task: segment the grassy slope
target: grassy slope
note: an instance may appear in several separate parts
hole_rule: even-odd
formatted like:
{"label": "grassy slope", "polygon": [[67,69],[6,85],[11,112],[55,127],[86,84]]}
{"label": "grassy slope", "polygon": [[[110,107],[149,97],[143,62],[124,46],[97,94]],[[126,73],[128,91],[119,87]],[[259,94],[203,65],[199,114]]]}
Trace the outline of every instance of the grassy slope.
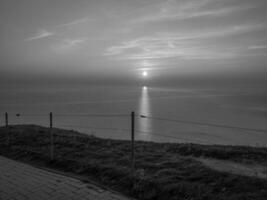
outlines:
{"label": "grassy slope", "polygon": [[[192,158],[200,156],[249,163],[267,163],[267,148],[262,148],[223,146],[216,145],[210,146],[191,144],[164,144],[148,142],[136,142],[136,166],[137,170],[134,179],[133,187],[130,174],[130,142],[117,140],[102,139],[82,134],[72,131],[54,129],[55,137],[55,161],[49,162],[49,129],[42,127],[31,125],[26,126],[13,126],[8,129],[4,128],[0,128],[0,154],[20,160],[33,162],[50,167],[86,176],[112,188],[140,199],[201,199],[206,200],[235,199],[266,199],[267,195],[267,180],[241,176],[220,172],[208,168]],[[8,131],[10,136],[10,146],[6,145]]]}

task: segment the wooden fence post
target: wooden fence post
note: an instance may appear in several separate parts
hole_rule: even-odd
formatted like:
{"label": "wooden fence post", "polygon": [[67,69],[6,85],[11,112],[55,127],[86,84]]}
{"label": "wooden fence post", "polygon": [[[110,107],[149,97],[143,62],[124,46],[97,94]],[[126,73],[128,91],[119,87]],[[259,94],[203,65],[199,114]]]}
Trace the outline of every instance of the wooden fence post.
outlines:
{"label": "wooden fence post", "polygon": [[54,160],[54,142],[53,127],[53,114],[51,111],[49,115],[50,123],[50,159],[51,161]]}
{"label": "wooden fence post", "polygon": [[135,138],[135,112],[131,112],[131,174],[133,178],[135,171],[135,152],[134,147],[135,149],[135,143],[134,145],[135,141],[134,142]]}
{"label": "wooden fence post", "polygon": [[8,114],[6,111],[5,116],[5,126],[7,130],[6,134],[7,132],[6,137],[6,143],[8,147],[10,144],[10,137],[9,126],[8,128],[9,125]]}
{"label": "wooden fence post", "polygon": [[5,126],[8,127],[8,113],[6,111],[5,116]]}

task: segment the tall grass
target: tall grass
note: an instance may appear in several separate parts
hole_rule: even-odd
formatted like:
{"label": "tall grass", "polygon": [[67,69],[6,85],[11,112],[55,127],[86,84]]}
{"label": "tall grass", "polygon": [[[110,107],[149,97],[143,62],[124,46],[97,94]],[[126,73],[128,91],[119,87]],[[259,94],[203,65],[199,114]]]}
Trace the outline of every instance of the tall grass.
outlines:
{"label": "tall grass", "polygon": [[[79,133],[74,131],[70,131],[59,129],[54,129],[55,139],[55,158],[52,163],[49,159],[49,151],[50,137],[48,128],[31,125],[23,125],[6,128],[0,128],[0,151],[2,155],[19,160],[33,163],[81,175],[87,177],[121,192],[139,199],[154,200],[161,199],[191,199],[202,200],[254,199],[265,200],[267,196],[267,180],[263,180],[251,177],[240,176],[216,171],[205,166],[193,157],[206,157],[229,160],[233,160],[239,162],[267,163],[267,149],[263,148],[224,146],[213,145],[209,146],[194,144],[177,144],[145,142],[138,141],[135,148],[136,172],[132,178],[130,171],[130,156],[131,146],[129,141],[103,139]],[[10,142],[7,146],[7,134],[10,138]]]}

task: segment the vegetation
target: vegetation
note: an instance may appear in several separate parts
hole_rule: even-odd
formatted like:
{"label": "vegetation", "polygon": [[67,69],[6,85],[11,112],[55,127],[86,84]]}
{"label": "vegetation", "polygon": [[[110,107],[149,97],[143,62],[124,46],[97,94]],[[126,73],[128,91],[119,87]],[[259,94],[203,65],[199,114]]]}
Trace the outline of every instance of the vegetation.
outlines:
{"label": "vegetation", "polygon": [[145,142],[137,141],[135,147],[136,172],[133,177],[131,174],[131,162],[130,158],[131,146],[129,141],[103,139],[83,134],[73,131],[58,129],[53,129],[55,148],[55,154],[54,161],[50,161],[49,156],[50,133],[48,128],[31,125],[19,125],[0,128],[0,154],[15,159],[65,171],[81,175],[87,177],[121,192],[139,199],[154,200],[161,199],[212,200],[235,200],[260,199],[265,200],[267,196],[267,180],[250,177],[241,176],[228,173],[219,172],[206,167],[194,157],[205,157],[237,161],[235,162],[267,163],[267,148],[262,148],[227,146],[213,145],[213,146],[193,144],[178,144]]}

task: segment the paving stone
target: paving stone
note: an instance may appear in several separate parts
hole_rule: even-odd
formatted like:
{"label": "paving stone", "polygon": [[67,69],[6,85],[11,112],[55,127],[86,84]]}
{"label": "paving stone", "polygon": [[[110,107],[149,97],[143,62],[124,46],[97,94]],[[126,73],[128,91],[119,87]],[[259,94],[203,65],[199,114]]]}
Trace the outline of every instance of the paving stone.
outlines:
{"label": "paving stone", "polygon": [[105,189],[99,187],[91,183],[85,183],[77,179],[69,177],[59,174],[36,168],[32,166],[22,163],[0,156],[0,200],[14,199],[15,200],[47,200],[45,199],[54,200],[52,199],[61,200],[69,200],[73,199],[78,200],[98,200],[96,199],[107,200],[117,199],[124,200],[130,200],[130,199],[121,195]]}

